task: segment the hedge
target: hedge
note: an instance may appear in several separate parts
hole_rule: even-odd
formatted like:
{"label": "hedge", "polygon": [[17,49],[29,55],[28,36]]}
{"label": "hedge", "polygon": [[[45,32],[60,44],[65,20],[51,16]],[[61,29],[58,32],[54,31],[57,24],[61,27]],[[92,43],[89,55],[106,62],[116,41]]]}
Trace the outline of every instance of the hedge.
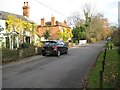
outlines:
{"label": "hedge", "polygon": [[41,47],[29,47],[29,48],[14,50],[12,50],[5,48],[2,49],[2,62],[5,63],[18,60],[24,58],[32,56],[41,54]]}
{"label": "hedge", "polygon": [[16,60],[19,56],[19,51],[17,50],[13,50],[5,49],[6,48],[2,49],[2,61],[4,61],[4,62]]}

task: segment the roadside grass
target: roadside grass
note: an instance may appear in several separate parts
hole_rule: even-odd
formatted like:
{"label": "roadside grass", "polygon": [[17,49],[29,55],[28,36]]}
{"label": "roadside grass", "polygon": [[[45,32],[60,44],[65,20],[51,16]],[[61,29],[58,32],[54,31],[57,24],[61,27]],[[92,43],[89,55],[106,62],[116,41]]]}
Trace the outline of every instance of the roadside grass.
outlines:
{"label": "roadside grass", "polygon": [[[119,77],[120,71],[120,62],[119,60],[120,54],[118,54],[118,49],[110,49],[112,50],[107,50],[106,58],[105,63],[103,75],[103,88],[119,88],[120,82],[120,75]],[[105,52],[101,52],[100,56],[98,58],[95,66],[91,71],[88,76],[88,84],[87,88],[99,88],[100,82],[100,72],[102,69],[102,64],[104,53]]]}

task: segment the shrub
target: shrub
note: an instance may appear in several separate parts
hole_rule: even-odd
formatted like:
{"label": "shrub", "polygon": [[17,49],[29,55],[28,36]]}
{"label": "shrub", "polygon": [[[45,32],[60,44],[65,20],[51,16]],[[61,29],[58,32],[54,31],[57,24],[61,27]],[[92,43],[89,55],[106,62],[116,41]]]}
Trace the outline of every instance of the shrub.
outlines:
{"label": "shrub", "polygon": [[95,43],[96,41],[96,39],[95,38],[92,38],[88,39],[88,42],[91,43]]}
{"label": "shrub", "polygon": [[118,47],[118,53],[120,56],[120,47]]}
{"label": "shrub", "polygon": [[36,47],[37,48],[37,52],[38,56],[40,53],[41,55],[42,49],[41,47]]}
{"label": "shrub", "polygon": [[2,62],[7,62],[12,61],[20,58],[18,58],[19,56],[19,50],[12,50],[5,48],[3,48],[2,51]]}
{"label": "shrub", "polygon": [[79,41],[77,39],[75,42],[75,45],[78,45]]}
{"label": "shrub", "polygon": [[27,48],[21,49],[22,53],[22,58],[23,58],[35,55],[35,48],[34,47],[31,47]]}
{"label": "shrub", "polygon": [[29,47],[29,43],[23,43],[19,46],[22,48],[28,48]]}
{"label": "shrub", "polygon": [[34,46],[30,46],[27,48],[23,48],[16,50],[12,50],[5,48],[2,49],[2,61],[3,63],[7,63],[13,61],[19,60],[19,59],[28,57],[36,55],[41,54],[42,47],[41,49],[41,47],[37,47],[37,54],[35,51],[35,47]]}

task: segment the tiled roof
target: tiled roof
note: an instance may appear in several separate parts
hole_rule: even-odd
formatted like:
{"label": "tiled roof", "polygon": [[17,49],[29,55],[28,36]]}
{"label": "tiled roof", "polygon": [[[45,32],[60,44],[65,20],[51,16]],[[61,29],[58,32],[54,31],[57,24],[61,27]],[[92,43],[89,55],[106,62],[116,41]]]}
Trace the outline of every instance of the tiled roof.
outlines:
{"label": "tiled roof", "polygon": [[[55,26],[58,25],[56,26],[68,27],[69,27],[69,26],[62,22],[60,22],[56,21]],[[51,21],[47,21],[49,22],[45,22],[45,25],[51,26]]]}
{"label": "tiled roof", "polygon": [[66,27],[70,27],[69,26],[62,22],[58,22],[58,25]]}
{"label": "tiled roof", "polygon": [[7,20],[9,15],[11,15],[17,18],[30,23],[34,23],[34,22],[28,19],[28,18],[21,15],[11,13],[3,11],[0,11],[0,19],[5,20]]}

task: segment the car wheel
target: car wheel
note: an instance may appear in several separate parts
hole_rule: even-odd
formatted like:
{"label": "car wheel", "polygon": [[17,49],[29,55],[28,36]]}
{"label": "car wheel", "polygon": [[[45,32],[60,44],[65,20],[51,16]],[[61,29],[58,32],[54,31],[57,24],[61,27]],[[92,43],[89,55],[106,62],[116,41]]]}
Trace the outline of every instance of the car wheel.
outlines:
{"label": "car wheel", "polygon": [[65,54],[68,54],[68,50],[66,50]]}
{"label": "car wheel", "polygon": [[60,51],[57,51],[57,55],[58,57],[62,54],[61,53]]}
{"label": "car wheel", "polygon": [[44,53],[41,55],[46,56],[46,54]]}

